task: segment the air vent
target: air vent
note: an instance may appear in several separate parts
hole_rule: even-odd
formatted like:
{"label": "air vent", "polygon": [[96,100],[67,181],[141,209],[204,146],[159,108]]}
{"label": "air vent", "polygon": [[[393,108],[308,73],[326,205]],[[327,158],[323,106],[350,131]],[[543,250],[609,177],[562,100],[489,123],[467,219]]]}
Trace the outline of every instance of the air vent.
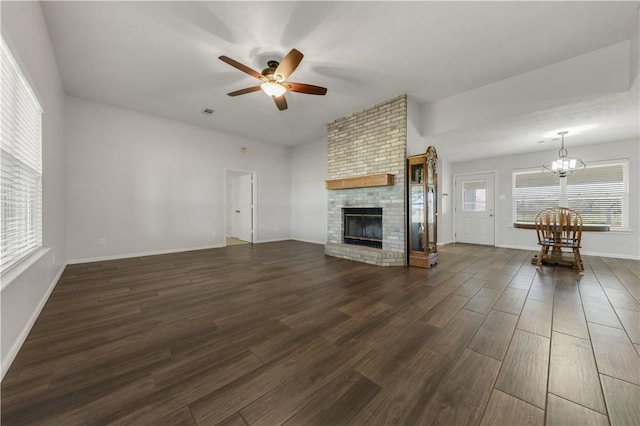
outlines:
{"label": "air vent", "polygon": [[206,109],[202,110],[202,114],[208,115],[212,115],[214,112],[214,110],[209,108],[204,108]]}

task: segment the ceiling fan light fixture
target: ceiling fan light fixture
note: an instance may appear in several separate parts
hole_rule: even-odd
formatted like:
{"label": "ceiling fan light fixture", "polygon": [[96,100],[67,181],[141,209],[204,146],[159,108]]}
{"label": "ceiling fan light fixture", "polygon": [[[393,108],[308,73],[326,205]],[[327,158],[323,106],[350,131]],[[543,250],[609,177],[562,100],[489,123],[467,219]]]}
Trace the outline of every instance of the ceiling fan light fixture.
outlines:
{"label": "ceiling fan light fixture", "polygon": [[264,93],[271,97],[278,97],[283,95],[287,91],[285,87],[278,83],[274,82],[265,82],[260,86]]}

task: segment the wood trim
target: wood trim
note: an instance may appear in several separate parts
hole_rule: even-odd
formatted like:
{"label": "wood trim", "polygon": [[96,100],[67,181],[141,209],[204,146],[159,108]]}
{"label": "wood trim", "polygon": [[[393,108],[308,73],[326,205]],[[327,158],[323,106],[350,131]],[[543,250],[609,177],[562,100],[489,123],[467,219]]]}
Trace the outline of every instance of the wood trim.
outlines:
{"label": "wood trim", "polygon": [[390,174],[376,174],[374,175],[368,175],[349,178],[326,180],[326,189],[333,190],[357,188],[381,186],[394,186],[394,175]]}
{"label": "wood trim", "polygon": [[[591,232],[610,232],[610,225],[596,225],[588,224],[582,226],[582,231]],[[515,229],[528,229],[535,230],[536,228],[535,223],[527,223],[517,222],[512,224]]]}

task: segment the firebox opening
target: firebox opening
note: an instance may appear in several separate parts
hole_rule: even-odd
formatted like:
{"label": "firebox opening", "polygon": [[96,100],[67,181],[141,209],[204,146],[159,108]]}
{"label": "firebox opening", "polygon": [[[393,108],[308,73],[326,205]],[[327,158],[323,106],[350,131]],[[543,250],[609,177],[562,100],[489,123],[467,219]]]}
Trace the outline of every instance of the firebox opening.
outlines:
{"label": "firebox opening", "polygon": [[348,244],[357,245],[382,249],[383,244],[382,223],[382,208],[343,208],[343,243]]}

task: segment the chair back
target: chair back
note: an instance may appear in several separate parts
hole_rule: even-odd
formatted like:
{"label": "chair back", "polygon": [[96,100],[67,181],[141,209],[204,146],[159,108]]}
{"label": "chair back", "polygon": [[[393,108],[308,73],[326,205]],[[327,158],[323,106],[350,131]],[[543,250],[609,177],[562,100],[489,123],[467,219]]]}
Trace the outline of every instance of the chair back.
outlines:
{"label": "chair back", "polygon": [[541,211],[536,215],[535,222],[539,245],[545,245],[575,248],[581,248],[581,238],[583,226],[583,220],[579,212],[565,207],[553,207]]}

